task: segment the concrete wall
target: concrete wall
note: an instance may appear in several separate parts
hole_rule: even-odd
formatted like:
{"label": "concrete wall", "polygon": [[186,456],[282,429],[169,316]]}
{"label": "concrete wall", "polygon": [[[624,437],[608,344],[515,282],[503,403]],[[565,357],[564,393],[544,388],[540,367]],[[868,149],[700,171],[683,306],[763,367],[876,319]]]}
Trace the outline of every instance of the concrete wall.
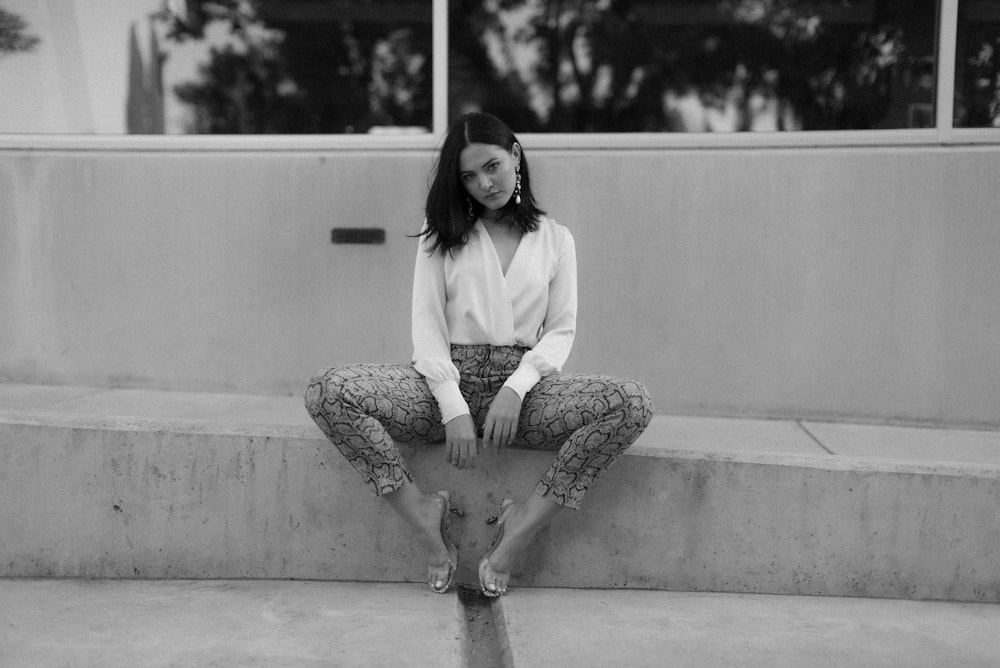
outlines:
{"label": "concrete wall", "polygon": [[[996,379],[1000,376],[1000,199],[997,195],[1000,148],[914,147],[662,150],[535,150],[526,146],[543,207],[575,233],[579,253],[581,305],[578,340],[568,368],[633,376],[648,384],[660,413],[775,416],[998,426]],[[0,381],[297,394],[315,369],[346,361],[406,361],[409,353],[409,293],[415,242],[405,236],[417,230],[432,156],[429,151],[37,151],[0,150]],[[328,237],[334,226],[381,226],[388,232],[385,246],[334,246]]]}
{"label": "concrete wall", "polygon": [[[633,447],[587,494],[584,511],[564,514],[531,542],[512,573],[514,586],[652,589],[1000,602],[1000,564],[995,555],[1000,536],[1000,480],[997,467],[964,463],[895,461],[873,458],[767,452],[696,451],[659,447]],[[0,577],[277,578],[423,582],[424,560],[404,521],[377,503],[341,455],[312,427],[162,418],[71,415],[29,411],[0,417]],[[474,468],[460,471],[445,463],[441,446],[403,446],[402,452],[417,480],[451,491],[466,517],[453,519],[451,536],[460,548],[458,582],[478,583],[477,562],[492,540],[496,527],[484,523],[505,496],[523,498],[551,463],[552,453],[511,449],[485,451]]]}

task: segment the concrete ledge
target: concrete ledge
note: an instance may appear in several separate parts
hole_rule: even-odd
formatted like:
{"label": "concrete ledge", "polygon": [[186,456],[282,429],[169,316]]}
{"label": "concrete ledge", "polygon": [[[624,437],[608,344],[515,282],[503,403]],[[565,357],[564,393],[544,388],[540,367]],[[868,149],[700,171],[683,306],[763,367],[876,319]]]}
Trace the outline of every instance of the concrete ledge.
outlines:
{"label": "concrete ledge", "polygon": [[[405,526],[375,498],[309,421],[298,399],[131,392],[84,393],[42,406],[9,401],[0,419],[0,577],[277,578],[422,582],[424,569]],[[853,596],[1000,602],[1000,513],[1000,467],[982,463],[912,461],[830,454],[793,423],[658,418],[642,440],[594,487],[581,512],[567,512],[537,538],[514,574],[516,586],[627,588]],[[483,523],[503,495],[526,495],[549,464],[551,454],[513,449],[483,456],[477,469],[460,472],[444,464],[440,445],[405,448],[415,474],[426,489],[449,488],[468,513],[452,525],[461,553],[460,580],[474,583],[476,564],[493,531]],[[711,450],[705,440],[727,441],[725,434],[766,435],[775,445]],[[228,400],[265,419],[241,419],[214,407]],[[671,440],[663,427],[683,424],[689,449]]]}
{"label": "concrete ledge", "polygon": [[455,598],[438,596],[417,585],[262,581],[126,581],[33,579],[29,580],[0,580],[0,658],[4,667],[47,668],[58,666],[80,668],[133,667],[154,668],[200,667],[233,668],[315,668],[337,666],[393,667],[426,666],[457,668],[464,666],[460,643],[465,627],[462,611]]}
{"label": "concrete ledge", "polygon": [[1000,606],[963,603],[873,599],[640,591],[591,591],[535,588],[502,598],[499,604],[514,666],[547,666],[657,668],[739,667],[744,668],[802,667],[817,668],[937,668],[957,666],[964,668],[995,668],[1000,654],[1000,638],[995,631],[1000,623]]}
{"label": "concrete ledge", "polygon": [[460,596],[436,596],[420,585],[298,581],[106,580],[0,579],[0,660],[17,668],[71,668],[212,666],[218,668],[314,668],[336,666],[380,668],[500,665],[524,668],[543,666],[662,668],[742,667],[877,668],[995,668],[1000,654],[1000,606],[968,603],[625,590],[521,589],[471,614],[489,617],[492,633],[480,635],[469,626],[470,610]]}

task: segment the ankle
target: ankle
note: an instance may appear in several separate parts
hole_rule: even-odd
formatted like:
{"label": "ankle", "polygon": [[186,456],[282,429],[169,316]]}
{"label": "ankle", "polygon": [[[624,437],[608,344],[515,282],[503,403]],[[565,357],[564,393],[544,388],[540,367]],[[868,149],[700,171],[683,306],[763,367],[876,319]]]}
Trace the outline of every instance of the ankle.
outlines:
{"label": "ankle", "polygon": [[525,531],[527,527],[529,517],[524,502],[516,502],[508,507],[507,514],[504,525],[505,531],[504,536],[505,540],[509,537],[515,539],[519,538]]}
{"label": "ankle", "polygon": [[421,511],[428,515],[439,515],[445,504],[445,500],[436,492],[423,492],[420,501]]}

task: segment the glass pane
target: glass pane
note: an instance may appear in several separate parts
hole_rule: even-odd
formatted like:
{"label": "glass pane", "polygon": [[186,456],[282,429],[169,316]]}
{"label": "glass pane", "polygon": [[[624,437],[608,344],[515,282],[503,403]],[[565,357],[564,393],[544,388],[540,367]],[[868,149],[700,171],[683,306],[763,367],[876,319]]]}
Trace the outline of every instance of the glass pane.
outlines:
{"label": "glass pane", "polygon": [[957,42],[956,67],[956,86],[954,116],[954,127],[1000,127],[1000,2],[984,0],[960,0]]}
{"label": "glass pane", "polygon": [[432,0],[62,0],[58,3],[42,0],[0,0],[0,125],[0,132],[82,133],[325,133],[429,131],[431,124],[431,54]]}
{"label": "glass pane", "polygon": [[499,115],[523,132],[760,131],[871,129],[933,126],[937,0],[450,0],[449,114],[453,118],[468,110],[485,110]]}

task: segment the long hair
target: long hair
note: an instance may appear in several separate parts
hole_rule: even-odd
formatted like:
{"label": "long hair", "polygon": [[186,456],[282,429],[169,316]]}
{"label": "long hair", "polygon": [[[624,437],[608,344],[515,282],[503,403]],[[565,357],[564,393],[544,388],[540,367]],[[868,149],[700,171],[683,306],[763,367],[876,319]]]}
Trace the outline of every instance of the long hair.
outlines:
{"label": "long hair", "polygon": [[[438,250],[447,252],[464,245],[484,207],[468,194],[459,178],[460,153],[470,144],[477,143],[495,145],[510,153],[515,143],[520,144],[511,129],[500,119],[486,113],[469,113],[456,120],[448,131],[435,167],[425,206],[426,226],[420,236],[425,236],[429,242],[427,250],[431,254]],[[529,165],[522,145],[520,155],[521,203],[517,204],[512,197],[499,212],[501,216],[511,215],[514,223],[526,233],[536,230],[543,212],[537,206],[532,192]]]}

